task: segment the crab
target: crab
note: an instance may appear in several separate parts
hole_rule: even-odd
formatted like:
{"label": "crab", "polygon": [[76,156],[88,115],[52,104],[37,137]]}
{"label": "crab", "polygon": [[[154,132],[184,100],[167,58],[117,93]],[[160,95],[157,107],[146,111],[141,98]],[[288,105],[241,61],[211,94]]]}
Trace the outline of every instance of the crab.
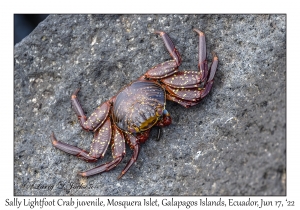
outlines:
{"label": "crab", "polygon": [[113,160],[86,171],[77,173],[85,177],[109,171],[114,168],[121,162],[125,155],[125,144],[127,143],[133,152],[132,156],[118,177],[121,178],[136,161],[138,157],[140,149],[140,145],[148,139],[151,129],[155,126],[160,128],[170,125],[172,121],[170,114],[165,108],[167,100],[175,102],[187,108],[198,104],[211,90],[215,73],[217,69],[218,58],[214,52],[210,68],[208,68],[208,64],[206,56],[206,45],[204,33],[197,29],[193,29],[199,36],[199,56],[198,71],[179,71],[178,67],[181,65],[181,57],[167,33],[160,31],[155,31],[155,33],[160,35],[172,59],[154,66],[139,78],[123,88],[114,96],[96,108],[94,112],[87,118],[80,104],[77,96],[79,89],[75,90],[71,97],[72,106],[78,118],[80,125],[84,130],[94,132],[94,137],[91,144],[89,152],[82,149],[57,140],[52,131],[51,140],[53,146],[67,153],[75,156],[88,162],[94,162],[104,157],[109,145],[111,145]]}

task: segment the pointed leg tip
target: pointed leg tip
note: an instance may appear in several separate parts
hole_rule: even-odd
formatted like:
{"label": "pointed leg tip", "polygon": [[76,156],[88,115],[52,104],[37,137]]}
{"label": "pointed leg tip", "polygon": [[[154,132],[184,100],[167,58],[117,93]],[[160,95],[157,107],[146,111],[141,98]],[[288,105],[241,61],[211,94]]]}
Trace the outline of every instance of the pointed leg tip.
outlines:
{"label": "pointed leg tip", "polygon": [[218,58],[215,52],[212,52],[212,55],[214,60],[218,60]]}
{"label": "pointed leg tip", "polygon": [[218,58],[216,54],[214,54],[213,57],[213,61],[218,61]]}
{"label": "pointed leg tip", "polygon": [[76,98],[78,93],[80,90],[80,88],[77,88],[72,94],[71,98],[74,99]]}
{"label": "pointed leg tip", "polygon": [[53,131],[52,130],[51,137],[51,142],[54,146],[57,145],[57,141]]}
{"label": "pointed leg tip", "polygon": [[84,172],[78,172],[78,176],[79,175],[83,177],[86,177],[86,173]]}
{"label": "pointed leg tip", "polygon": [[125,173],[122,172],[117,178],[118,180],[122,178]]}
{"label": "pointed leg tip", "polygon": [[162,36],[166,33],[162,31],[155,30],[154,33],[156,34],[160,34],[158,35]]}
{"label": "pointed leg tip", "polygon": [[201,31],[195,28],[192,30],[196,32],[200,35],[198,36],[204,36],[204,33]]}

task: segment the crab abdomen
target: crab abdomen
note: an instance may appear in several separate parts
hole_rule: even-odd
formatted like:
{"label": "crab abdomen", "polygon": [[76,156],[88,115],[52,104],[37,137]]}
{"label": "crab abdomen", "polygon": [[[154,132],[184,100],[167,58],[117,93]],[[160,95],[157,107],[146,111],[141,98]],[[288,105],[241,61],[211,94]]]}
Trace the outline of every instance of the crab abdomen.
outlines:
{"label": "crab abdomen", "polygon": [[136,133],[147,130],[154,126],[158,119],[161,115],[164,109],[166,100],[165,91],[158,83],[151,81],[145,80],[147,81],[136,81],[132,83],[128,86],[123,89],[116,97],[113,107],[113,112],[112,116],[113,120],[118,127],[124,131],[132,133]]}

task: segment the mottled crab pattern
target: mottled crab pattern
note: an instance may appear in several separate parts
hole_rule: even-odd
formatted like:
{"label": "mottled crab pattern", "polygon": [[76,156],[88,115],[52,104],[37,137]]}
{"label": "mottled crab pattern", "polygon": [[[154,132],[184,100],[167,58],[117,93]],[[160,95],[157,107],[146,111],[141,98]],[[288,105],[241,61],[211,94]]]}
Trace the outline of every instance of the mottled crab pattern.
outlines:
{"label": "mottled crab pattern", "polygon": [[140,149],[140,144],[145,142],[148,139],[150,131],[153,126],[163,127],[171,124],[171,116],[165,108],[167,100],[175,102],[187,108],[195,105],[211,91],[213,80],[217,68],[218,60],[217,56],[213,53],[213,60],[209,69],[206,57],[206,46],[204,33],[196,29],[193,30],[199,34],[199,56],[198,71],[179,71],[178,68],[181,63],[181,58],[178,51],[169,37],[165,32],[159,31],[154,32],[161,36],[166,47],[172,58],[172,60],[156,65],[135,81],[125,87],[116,95],[95,109],[91,116],[87,118],[78,100],[77,95],[79,89],[74,92],[71,97],[73,108],[77,115],[80,123],[83,129],[89,131],[93,131],[94,135],[89,152],[77,147],[58,141],[53,132],[51,137],[53,146],[69,154],[74,155],[88,162],[93,162],[104,156],[110,144],[111,145],[113,160],[84,172],[80,172],[79,175],[84,176],[89,176],[108,171],[116,167],[122,160],[125,155],[125,142],[129,144],[130,148],[134,151],[130,160],[122,171],[118,178],[123,176],[137,159]]}

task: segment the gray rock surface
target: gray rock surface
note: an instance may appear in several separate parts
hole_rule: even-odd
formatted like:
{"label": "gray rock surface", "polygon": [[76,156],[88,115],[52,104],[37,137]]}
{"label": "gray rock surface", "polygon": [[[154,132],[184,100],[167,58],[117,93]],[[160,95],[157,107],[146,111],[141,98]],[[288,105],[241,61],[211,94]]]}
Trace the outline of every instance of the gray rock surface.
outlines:
{"label": "gray rock surface", "polygon": [[[286,19],[286,15],[179,15],[51,15],[44,21],[27,37],[15,46],[14,57],[14,195],[286,195]],[[87,163],[52,147],[49,136],[53,130],[59,140],[88,150],[94,134],[82,130],[71,107],[70,96],[76,88],[81,87],[78,97],[88,115],[101,103],[117,93],[119,89],[140,76],[148,69],[156,64],[170,59],[161,39],[152,32],[156,30],[164,30],[170,35],[182,56],[183,62],[179,69],[196,70],[198,61],[198,37],[192,28],[197,28],[205,32],[208,52],[216,52],[219,57],[219,65],[213,89],[209,95],[198,105],[188,109],[172,102],[166,105],[173,118],[173,124],[165,128],[160,141],[155,141],[157,130],[153,130],[151,138],[142,147],[138,161],[134,165],[122,179],[116,180],[132,153],[128,146],[126,156],[117,168],[109,172],[86,178],[77,175],[78,171],[86,170],[112,159],[110,150],[103,159],[95,163]],[[207,54],[210,61],[212,54]]]}

